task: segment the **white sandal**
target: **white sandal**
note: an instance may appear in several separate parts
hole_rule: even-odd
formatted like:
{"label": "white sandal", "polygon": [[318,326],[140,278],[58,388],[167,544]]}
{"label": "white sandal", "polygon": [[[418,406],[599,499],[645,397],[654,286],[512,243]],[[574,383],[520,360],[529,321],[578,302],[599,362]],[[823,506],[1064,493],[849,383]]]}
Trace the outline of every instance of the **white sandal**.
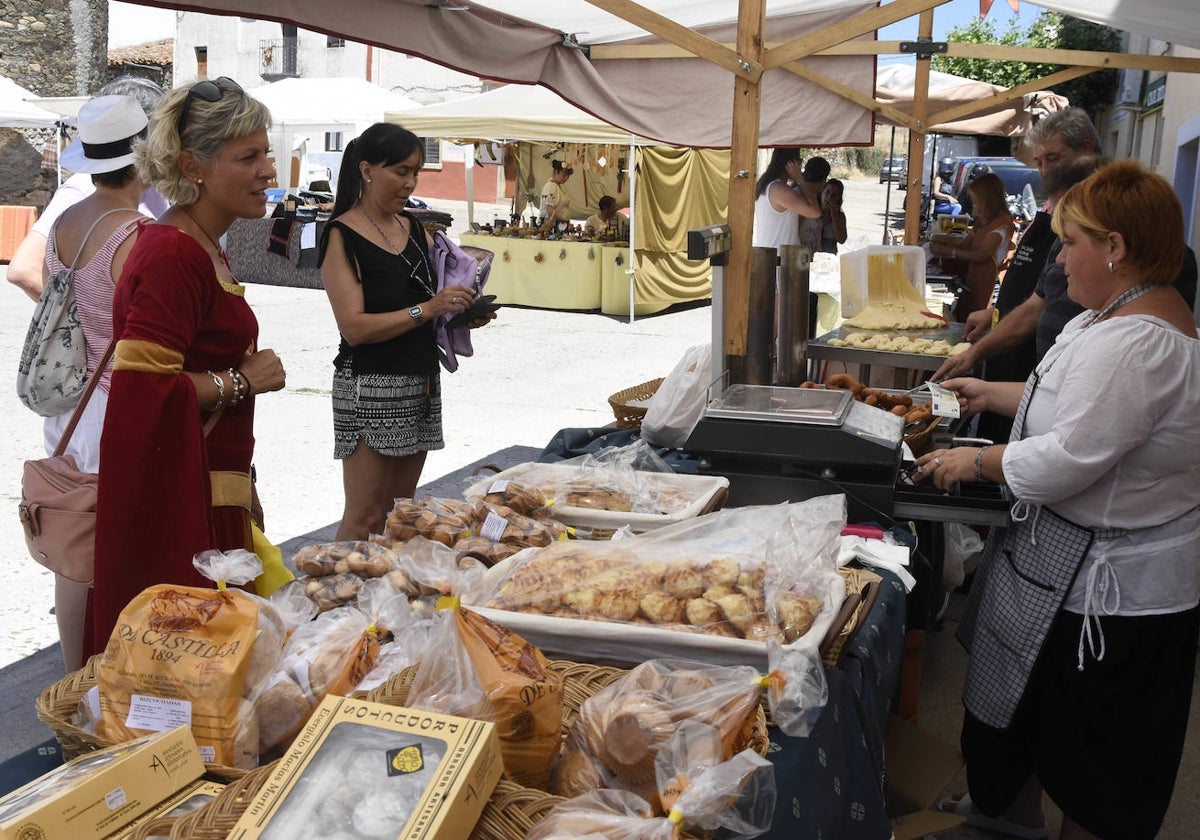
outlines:
{"label": "white sandal", "polygon": [[964,794],[956,800],[952,797],[946,797],[938,802],[937,807],[939,811],[955,814],[965,818],[967,824],[1025,840],[1045,840],[1048,834],[1046,825],[1032,826],[1019,823],[1000,817],[989,817],[976,807],[968,794]]}

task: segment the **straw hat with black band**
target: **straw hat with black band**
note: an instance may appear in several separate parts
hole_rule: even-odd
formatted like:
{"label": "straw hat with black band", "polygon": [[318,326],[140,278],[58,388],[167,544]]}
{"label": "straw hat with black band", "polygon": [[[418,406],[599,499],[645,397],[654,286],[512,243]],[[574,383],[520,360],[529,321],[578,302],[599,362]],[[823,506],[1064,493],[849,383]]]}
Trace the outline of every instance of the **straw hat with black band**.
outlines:
{"label": "straw hat with black band", "polygon": [[145,134],[148,124],[148,117],[134,98],[122,95],[95,96],[81,107],[78,117],[79,136],[62,152],[60,159],[62,167],[78,173],[97,174],[117,171],[131,165],[134,160],[132,146],[135,139]]}

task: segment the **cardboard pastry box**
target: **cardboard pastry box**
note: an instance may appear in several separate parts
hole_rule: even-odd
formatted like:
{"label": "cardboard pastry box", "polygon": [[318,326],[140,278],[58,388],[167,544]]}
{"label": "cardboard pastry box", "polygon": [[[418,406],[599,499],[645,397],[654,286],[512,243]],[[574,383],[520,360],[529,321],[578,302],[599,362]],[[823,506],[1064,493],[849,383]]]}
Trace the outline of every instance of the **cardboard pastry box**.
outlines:
{"label": "cardboard pastry box", "polygon": [[353,837],[360,840],[457,840],[469,835],[502,774],[498,735],[492,723],[365,701],[329,696],[321,703],[230,834],[230,840],[293,840],[298,837]]}
{"label": "cardboard pastry box", "polygon": [[196,780],[204,773],[204,766],[189,727],[182,726],[81,756],[0,799],[0,840],[99,840],[119,831],[166,799]]}
{"label": "cardboard pastry box", "polygon": [[200,780],[169,797],[154,808],[111,836],[108,840],[129,840],[142,824],[161,817],[178,817],[209,804],[224,790],[225,784],[219,782]]}

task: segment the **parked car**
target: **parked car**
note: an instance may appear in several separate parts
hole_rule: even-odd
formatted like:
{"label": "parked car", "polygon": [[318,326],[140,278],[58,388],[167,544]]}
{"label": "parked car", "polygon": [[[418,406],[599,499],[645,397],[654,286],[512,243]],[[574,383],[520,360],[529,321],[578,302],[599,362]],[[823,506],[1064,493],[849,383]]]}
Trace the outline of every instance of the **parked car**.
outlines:
{"label": "parked car", "polygon": [[899,181],[903,183],[907,173],[907,159],[903,157],[887,157],[882,163],[879,175],[879,183],[885,183],[889,181]]}
{"label": "parked car", "polygon": [[1023,163],[1014,157],[964,157],[958,159],[953,181],[955,194],[959,194],[966,185],[975,164],[984,164],[1004,182],[1006,194],[1020,196],[1023,192],[1026,184],[1030,185],[1037,201],[1041,203],[1043,199],[1041,176],[1037,169]]}

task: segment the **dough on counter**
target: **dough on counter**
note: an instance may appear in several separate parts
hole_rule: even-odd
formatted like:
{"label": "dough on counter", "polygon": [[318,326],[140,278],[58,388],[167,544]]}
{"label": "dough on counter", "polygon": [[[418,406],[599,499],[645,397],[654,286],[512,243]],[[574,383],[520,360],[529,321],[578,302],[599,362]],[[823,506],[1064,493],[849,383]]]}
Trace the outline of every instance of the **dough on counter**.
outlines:
{"label": "dough on counter", "polygon": [[[947,340],[934,340],[922,337],[894,336],[885,334],[851,333],[836,346],[846,346],[854,348],[904,353],[942,356],[955,355],[964,351],[970,347],[970,343],[961,342],[952,346]],[[835,340],[829,342],[832,346]]]}
{"label": "dough on counter", "polygon": [[943,326],[943,321],[924,314],[906,302],[882,302],[869,305],[855,316],[844,321],[846,325],[868,329],[929,329]]}

